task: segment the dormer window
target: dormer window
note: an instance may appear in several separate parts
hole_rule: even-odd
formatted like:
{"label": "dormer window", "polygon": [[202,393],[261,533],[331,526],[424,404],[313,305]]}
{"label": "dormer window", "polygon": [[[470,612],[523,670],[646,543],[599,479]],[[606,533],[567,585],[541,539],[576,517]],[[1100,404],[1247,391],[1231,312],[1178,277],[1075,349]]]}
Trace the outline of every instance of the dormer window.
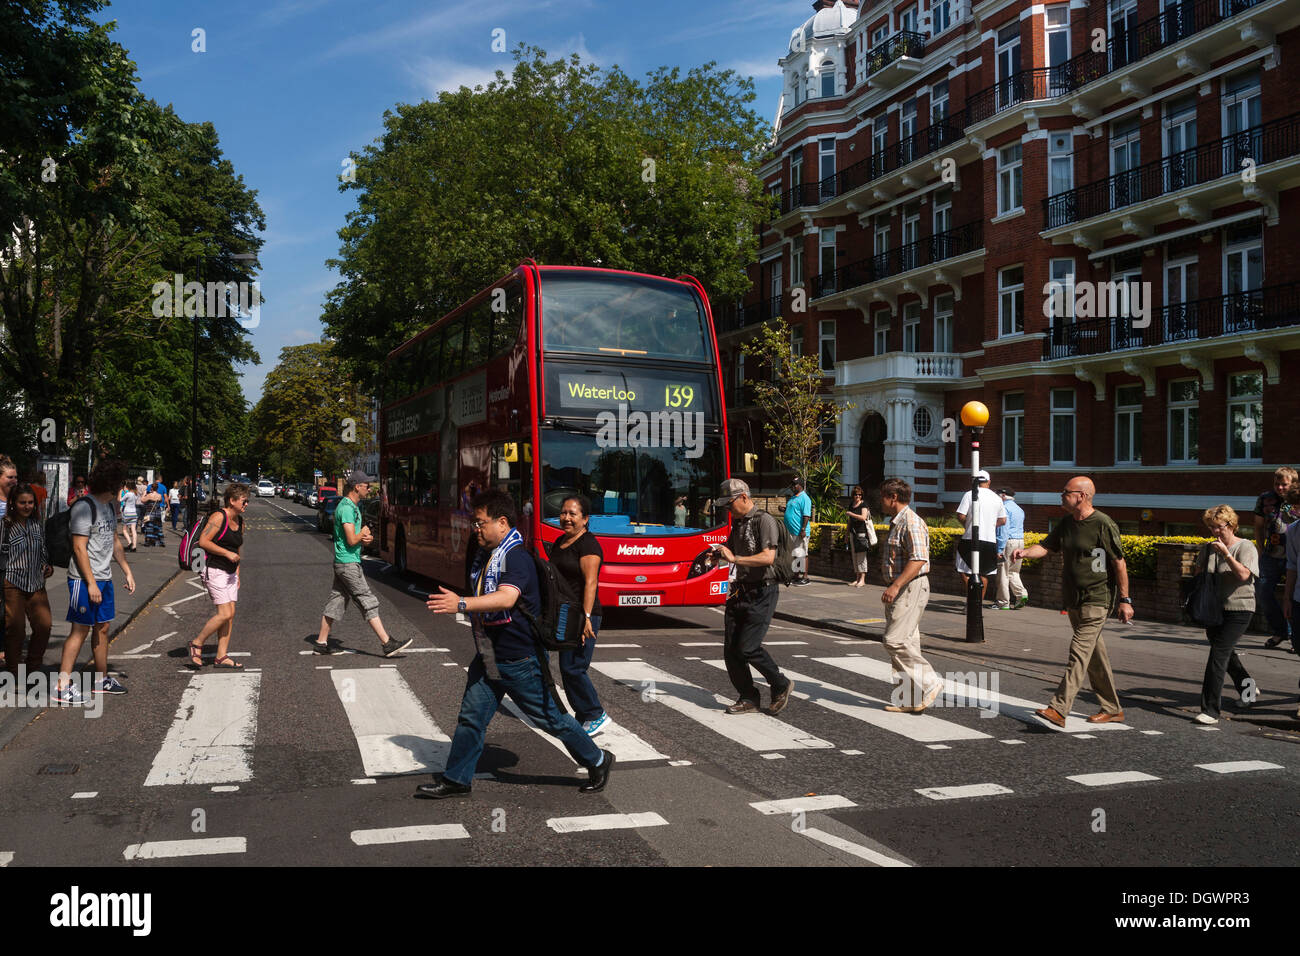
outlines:
{"label": "dormer window", "polygon": [[821,91],[820,95],[823,97],[833,97],[835,94],[835,66],[833,60],[827,59],[822,64],[820,78]]}

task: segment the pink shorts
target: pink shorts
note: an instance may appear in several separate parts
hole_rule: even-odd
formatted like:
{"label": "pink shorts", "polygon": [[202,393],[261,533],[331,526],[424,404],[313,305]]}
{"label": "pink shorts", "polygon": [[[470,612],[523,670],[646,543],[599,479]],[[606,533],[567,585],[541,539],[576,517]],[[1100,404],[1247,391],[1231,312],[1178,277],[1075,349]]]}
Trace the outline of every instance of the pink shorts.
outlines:
{"label": "pink shorts", "polygon": [[237,602],[239,585],[237,572],[229,573],[223,570],[209,566],[205,569],[204,578],[207,589],[214,605]]}

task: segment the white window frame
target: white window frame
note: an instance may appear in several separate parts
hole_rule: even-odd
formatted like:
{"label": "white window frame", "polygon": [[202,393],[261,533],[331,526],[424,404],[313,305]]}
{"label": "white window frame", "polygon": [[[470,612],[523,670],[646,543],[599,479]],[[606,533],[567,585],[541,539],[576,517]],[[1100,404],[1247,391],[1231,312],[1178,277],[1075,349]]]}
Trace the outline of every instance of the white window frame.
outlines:
{"label": "white window frame", "polygon": [[[827,58],[822,63],[818,71],[818,89],[820,98],[831,98],[837,95],[836,66],[833,59]],[[828,78],[830,82],[830,92],[827,92],[826,83]]]}
{"label": "white window frame", "polygon": [[930,36],[935,37],[950,29],[954,21],[952,13],[953,0],[933,0],[931,7],[931,23]]}
{"label": "white window frame", "polygon": [[955,345],[954,296],[950,292],[934,297],[934,353],[953,353]]}
{"label": "white window frame", "polygon": [[914,3],[902,11],[898,15],[898,32],[906,31],[915,33],[919,32],[919,3]]}
{"label": "white window frame", "polygon": [[888,334],[890,330],[892,316],[889,310],[878,310],[874,315],[874,354],[879,355],[886,354],[889,350]]}
{"label": "white window frame", "polygon": [[911,302],[904,305],[903,310],[903,352],[910,353],[916,353],[920,351],[920,334],[921,306],[919,302]]}
{"label": "white window frame", "polygon": [[832,137],[818,139],[818,166],[819,180],[823,181],[836,174],[836,139]]}
{"label": "white window frame", "polygon": [[[929,105],[930,125],[949,115],[950,97],[950,85],[948,79],[932,85]],[[941,111],[943,117],[936,117],[936,111]]]}
{"label": "white window frame", "polygon": [[998,150],[998,210],[1000,216],[1023,209],[1023,149],[1021,143],[1012,143]]}
{"label": "white window frame", "polygon": [[[1073,258],[1054,258],[1049,261],[1049,279],[1051,286],[1049,301],[1053,303],[1052,325],[1072,324],[1075,319],[1075,275],[1076,263]],[[1055,292],[1059,285],[1064,312],[1060,315],[1055,314]]]}
{"label": "white window frame", "polygon": [[819,233],[818,266],[820,275],[828,276],[834,273],[836,268],[836,230],[832,227],[821,227]]}
{"label": "white window frame", "polygon": [[836,320],[821,319],[819,323],[819,358],[820,366],[823,372],[833,373],[836,361]]}
{"label": "white window frame", "polygon": [[803,180],[803,150],[800,148],[791,152],[790,157],[790,185],[792,189],[801,185]]}
{"label": "white window frame", "polygon": [[[1024,439],[1025,391],[1003,393],[1002,402],[1002,456],[1004,465],[1024,465]],[[1008,400],[1018,396],[1020,405],[1018,409],[1009,407],[1013,403]],[[1009,440],[1014,457],[1007,455]]]}
{"label": "white window frame", "polygon": [[791,352],[793,356],[798,357],[803,355],[803,336],[804,330],[802,325],[795,325],[791,327]]}
{"label": "white window frame", "polygon": [[[1115,395],[1115,436],[1114,465],[1119,466],[1140,466],[1142,462],[1142,385],[1126,385],[1117,387]],[[1129,448],[1121,449],[1120,421],[1127,418],[1129,431]],[[1124,392],[1137,393],[1137,402],[1123,402],[1121,397]]]}
{"label": "white window frame", "polygon": [[793,241],[791,248],[791,287],[804,283],[804,244],[802,234]]}
{"label": "white window frame", "polygon": [[[1167,460],[1168,464],[1199,464],[1199,417],[1200,383],[1198,378],[1170,380],[1167,387]],[[1181,422],[1177,429],[1182,435],[1185,453],[1190,452],[1192,446],[1196,445],[1196,455],[1179,458],[1174,457],[1175,417],[1181,418]],[[1174,401],[1173,394],[1175,386],[1187,382],[1193,383],[1197,391],[1192,399]],[[1196,427],[1191,428],[1192,413],[1196,413]]]}
{"label": "white window frame", "polygon": [[[1264,421],[1263,406],[1263,377],[1261,373],[1243,372],[1228,375],[1225,392],[1227,407],[1227,463],[1262,463],[1262,445]],[[1237,434],[1233,414],[1240,409],[1244,409],[1243,421],[1247,418],[1255,420],[1255,441],[1251,443],[1243,443],[1245,450],[1245,456],[1234,455],[1234,444]],[[1235,381],[1252,375],[1259,379],[1260,387],[1257,393],[1234,395],[1233,390]]]}
{"label": "white window frame", "polygon": [[[1076,390],[1068,388],[1062,389],[1050,390],[1049,403],[1050,420],[1049,437],[1049,460],[1051,465],[1074,465],[1077,457],[1077,412],[1078,396]],[[1069,457],[1058,454],[1057,439],[1057,422],[1063,419],[1069,419]],[[1058,399],[1063,399],[1069,396],[1069,405],[1058,405]]]}
{"label": "white window frame", "polygon": [[1049,196],[1061,195],[1074,189],[1073,137],[1069,130],[1048,132],[1048,184]]}
{"label": "white window frame", "polygon": [[[1005,267],[998,272],[999,310],[999,338],[1022,334],[1025,329],[1024,294],[1024,265]],[[1018,281],[1007,282],[1008,274],[1017,271],[1021,274]],[[1017,312],[1019,321],[1016,328]]]}

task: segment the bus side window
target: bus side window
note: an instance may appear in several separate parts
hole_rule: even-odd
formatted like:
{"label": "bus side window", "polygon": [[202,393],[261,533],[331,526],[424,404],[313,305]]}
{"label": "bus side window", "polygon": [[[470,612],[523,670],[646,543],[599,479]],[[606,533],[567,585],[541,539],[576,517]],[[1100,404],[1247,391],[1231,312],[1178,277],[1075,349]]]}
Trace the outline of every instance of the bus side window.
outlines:
{"label": "bus side window", "polygon": [[476,369],[485,364],[488,353],[488,347],[491,330],[491,298],[489,297],[476,307],[468,314],[464,366],[466,371]]}
{"label": "bus side window", "polygon": [[492,333],[490,354],[496,356],[508,351],[516,344],[523,315],[523,300],[522,291],[516,282],[506,288],[507,295],[505,311],[492,313]]}
{"label": "bus side window", "polygon": [[423,370],[422,387],[427,387],[438,382],[441,369],[442,350],[444,335],[444,330],[439,330],[430,335],[428,342],[428,350],[425,356],[425,365]]}
{"label": "bus side window", "polygon": [[464,354],[464,316],[447,326],[442,355],[440,381],[447,381],[460,373]]}

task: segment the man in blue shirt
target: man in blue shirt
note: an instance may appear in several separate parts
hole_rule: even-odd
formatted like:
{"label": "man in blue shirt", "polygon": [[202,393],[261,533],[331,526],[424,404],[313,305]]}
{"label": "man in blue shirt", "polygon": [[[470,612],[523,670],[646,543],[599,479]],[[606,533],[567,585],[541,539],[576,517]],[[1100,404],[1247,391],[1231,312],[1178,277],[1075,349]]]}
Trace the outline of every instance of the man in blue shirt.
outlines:
{"label": "man in blue shirt", "polygon": [[1021,560],[1011,558],[1015,551],[1024,547],[1024,511],[1014,500],[1014,491],[1002,488],[998,493],[1004,504],[1007,516],[1007,522],[997,527],[997,546],[999,566],[998,583],[998,598],[992,609],[1021,609],[1029,603],[1027,590],[1020,577]]}
{"label": "man in blue shirt", "polygon": [[781,509],[784,517],[787,530],[794,539],[793,564],[798,576],[791,586],[806,586],[811,584],[807,574],[811,519],[813,510],[811,500],[804,488],[804,484],[801,478],[795,477],[791,482],[790,486],[794,494]]}
{"label": "man in blue shirt", "polygon": [[598,749],[572,715],[561,711],[543,674],[545,651],[538,649],[528,616],[540,613],[541,601],[537,570],[517,528],[513,498],[501,490],[487,490],[476,495],[471,502],[480,549],[470,573],[474,595],[463,599],[444,587],[428,598],[427,607],[434,613],[469,613],[478,654],[469,667],[466,687],[445,770],[438,781],[418,786],[415,797],[438,799],[469,794],[477,763],[484,747],[486,729],[506,693],[538,727],[561,740],[575,761],[589,769],[588,781],[578,788],[583,794],[603,791],[616,758],[611,751]]}

